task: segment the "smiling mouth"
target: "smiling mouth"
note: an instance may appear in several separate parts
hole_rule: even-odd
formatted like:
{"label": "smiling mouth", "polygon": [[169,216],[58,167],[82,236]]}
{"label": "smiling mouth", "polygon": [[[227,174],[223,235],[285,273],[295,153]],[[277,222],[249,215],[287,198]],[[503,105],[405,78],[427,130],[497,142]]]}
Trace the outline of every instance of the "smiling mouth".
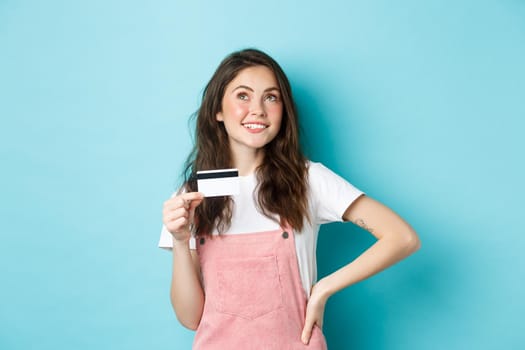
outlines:
{"label": "smiling mouth", "polygon": [[247,123],[242,125],[245,126],[243,127],[250,129],[263,129],[268,128],[268,126],[263,124]]}

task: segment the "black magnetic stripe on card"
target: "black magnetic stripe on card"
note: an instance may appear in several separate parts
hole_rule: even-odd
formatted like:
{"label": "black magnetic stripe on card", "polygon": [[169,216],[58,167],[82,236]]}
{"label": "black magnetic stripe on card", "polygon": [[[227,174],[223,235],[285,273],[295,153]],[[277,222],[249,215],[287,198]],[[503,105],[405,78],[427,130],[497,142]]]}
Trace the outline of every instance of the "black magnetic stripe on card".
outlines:
{"label": "black magnetic stripe on card", "polygon": [[218,172],[202,173],[197,173],[196,178],[197,180],[210,179],[224,178],[231,177],[237,177],[238,175],[238,171],[226,171],[222,172]]}

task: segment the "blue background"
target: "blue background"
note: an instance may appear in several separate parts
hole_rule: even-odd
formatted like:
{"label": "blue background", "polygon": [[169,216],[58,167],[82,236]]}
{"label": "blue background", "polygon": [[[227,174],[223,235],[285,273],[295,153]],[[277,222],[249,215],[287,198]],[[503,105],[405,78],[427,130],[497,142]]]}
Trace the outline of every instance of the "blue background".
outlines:
{"label": "blue background", "polygon": [[[300,110],[305,144],[312,160],[321,161],[373,197],[389,205],[413,225],[424,243],[420,252],[379,275],[338,293],[328,302],[324,329],[331,349],[517,349],[523,347],[525,237],[523,228],[525,93],[525,2],[519,0],[481,1],[274,1],[29,1],[0,0],[0,140],[1,146],[0,349],[189,349],[194,334],[178,325],[168,300],[171,255],[156,248],[160,231],[162,203],[178,185],[182,164],[191,146],[187,117],[196,110],[203,87],[222,58],[233,50],[254,46],[267,51],[282,65],[291,80]],[[324,275],[350,261],[373,242],[369,234],[350,224],[334,224],[323,227],[319,244],[320,273]]]}

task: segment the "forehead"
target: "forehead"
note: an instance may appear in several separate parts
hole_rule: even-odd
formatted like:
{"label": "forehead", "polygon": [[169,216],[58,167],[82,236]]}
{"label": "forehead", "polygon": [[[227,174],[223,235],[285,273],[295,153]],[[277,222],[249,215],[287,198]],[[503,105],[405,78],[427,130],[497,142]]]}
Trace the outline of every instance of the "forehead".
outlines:
{"label": "forehead", "polygon": [[245,85],[253,88],[257,88],[257,87],[265,89],[269,87],[274,87],[278,88],[278,83],[275,75],[272,70],[265,66],[253,66],[242,69],[228,85],[226,89],[233,89],[240,85]]}

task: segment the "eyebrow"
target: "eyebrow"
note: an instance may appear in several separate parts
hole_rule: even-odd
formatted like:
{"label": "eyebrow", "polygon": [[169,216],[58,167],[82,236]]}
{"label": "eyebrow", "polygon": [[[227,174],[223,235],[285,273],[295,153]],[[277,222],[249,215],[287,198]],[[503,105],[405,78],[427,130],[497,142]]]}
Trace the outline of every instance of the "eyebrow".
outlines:
{"label": "eyebrow", "polygon": [[[234,92],[239,89],[243,88],[251,91],[254,92],[254,91],[251,87],[244,85],[240,85],[231,91]],[[279,92],[280,92],[280,89],[276,87],[271,87],[264,90],[264,92],[266,92],[275,90]]]}

